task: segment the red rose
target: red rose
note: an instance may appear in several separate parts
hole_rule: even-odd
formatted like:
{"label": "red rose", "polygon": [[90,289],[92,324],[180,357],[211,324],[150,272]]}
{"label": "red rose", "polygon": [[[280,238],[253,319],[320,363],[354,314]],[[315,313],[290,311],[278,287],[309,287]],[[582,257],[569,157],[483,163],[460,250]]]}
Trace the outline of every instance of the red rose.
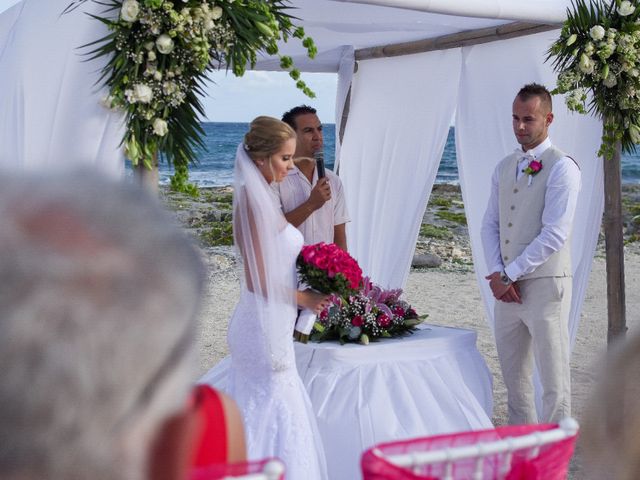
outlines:
{"label": "red rose", "polygon": [[356,315],[351,319],[351,323],[353,326],[360,327],[364,324],[364,320],[362,316],[358,315]]}
{"label": "red rose", "polygon": [[379,326],[383,328],[387,328],[391,323],[391,320],[388,315],[387,315],[383,313],[377,317],[377,322]]}
{"label": "red rose", "polygon": [[397,305],[392,309],[392,312],[396,315],[400,317],[404,317],[405,313],[405,311],[401,306]]}

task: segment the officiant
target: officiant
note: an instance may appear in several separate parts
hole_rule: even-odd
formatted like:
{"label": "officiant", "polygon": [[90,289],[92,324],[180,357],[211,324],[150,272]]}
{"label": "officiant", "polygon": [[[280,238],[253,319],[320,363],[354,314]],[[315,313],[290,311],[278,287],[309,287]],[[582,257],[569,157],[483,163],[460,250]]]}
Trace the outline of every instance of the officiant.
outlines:
{"label": "officiant", "polygon": [[327,169],[324,177],[318,172],[317,159],[323,157],[323,136],[322,125],[314,108],[303,105],[295,107],[284,114],[282,120],[293,128],[297,135],[296,148],[294,155],[295,166],[281,183],[274,185],[280,199],[282,209],[288,222],[300,230],[304,237],[304,244],[308,245],[321,242],[337,244],[343,250],[347,251],[346,224],[349,220],[342,183],[338,176]]}

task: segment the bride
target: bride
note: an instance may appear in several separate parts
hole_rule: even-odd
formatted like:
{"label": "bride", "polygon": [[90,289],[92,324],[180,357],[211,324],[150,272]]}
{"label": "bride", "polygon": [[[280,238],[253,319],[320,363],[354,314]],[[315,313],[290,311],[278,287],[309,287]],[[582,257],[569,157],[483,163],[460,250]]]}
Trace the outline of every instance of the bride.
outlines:
{"label": "bride", "polygon": [[242,262],[241,297],[229,323],[228,338],[231,362],[223,362],[212,369],[201,381],[222,387],[239,405],[245,425],[249,458],[254,459],[276,456],[284,461],[289,479],[327,479],[323,448],[310,402],[296,368],[292,338],[298,305],[319,313],[328,302],[327,296],[310,291],[297,291],[295,261],[304,241],[300,232],[285,220],[270,183],[282,181],[293,167],[293,156],[296,144],[295,132],[286,124],[273,118],[261,116],[255,119],[236,153],[234,177],[234,241]]}

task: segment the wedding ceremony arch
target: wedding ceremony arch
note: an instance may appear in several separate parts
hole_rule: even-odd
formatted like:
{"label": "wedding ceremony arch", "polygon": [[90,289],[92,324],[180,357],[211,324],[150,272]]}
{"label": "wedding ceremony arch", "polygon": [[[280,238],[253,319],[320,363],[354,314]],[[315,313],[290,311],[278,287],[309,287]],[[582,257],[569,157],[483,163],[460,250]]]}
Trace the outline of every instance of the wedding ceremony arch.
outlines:
{"label": "wedding ceremony arch", "polygon": [[[525,3],[506,0],[468,0],[454,3],[446,0],[292,0],[292,14],[316,44],[319,52],[312,61],[303,47],[290,42],[281,45],[281,53],[289,55],[302,72],[335,72],[338,76],[335,124],[342,142],[336,142],[336,166],[343,181],[352,221],[348,227],[351,252],[374,281],[385,287],[402,287],[407,279],[421,220],[432,188],[450,125],[455,126],[458,168],[477,278],[489,321],[493,318],[493,298],[485,280],[486,268],[480,240],[480,224],[488,199],[491,174],[497,162],[516,147],[511,128],[511,103],[517,90],[526,83],[539,82],[553,89],[556,77],[550,63],[545,62],[548,47],[557,39],[570,0],[549,0]],[[103,94],[95,86],[102,60],[84,61],[74,49],[104,36],[104,26],[87,16],[60,16],[61,1],[24,0],[0,15],[0,88],[3,93],[0,108],[0,142],[3,146],[0,164],[53,168],[62,163],[86,163],[121,176],[123,168],[122,117],[98,104]],[[601,222],[604,198],[602,159],[597,156],[602,126],[596,118],[570,113],[559,96],[554,99],[555,120],[549,132],[554,143],[572,155],[582,170],[582,185],[572,240],[574,283],[569,337],[574,342]],[[281,70],[279,59],[264,56],[253,67],[258,70]],[[38,88],[44,75],[49,88]],[[94,14],[100,6],[87,3]]]}

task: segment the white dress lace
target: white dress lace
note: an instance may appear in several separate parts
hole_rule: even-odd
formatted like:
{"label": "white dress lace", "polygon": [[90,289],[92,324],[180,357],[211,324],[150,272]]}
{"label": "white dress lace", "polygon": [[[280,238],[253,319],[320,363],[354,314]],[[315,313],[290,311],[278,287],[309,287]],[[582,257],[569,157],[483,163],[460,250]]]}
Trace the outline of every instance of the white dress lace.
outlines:
{"label": "white dress lace", "polygon": [[[238,403],[244,422],[249,458],[254,459],[276,456],[285,462],[287,478],[293,480],[327,479],[326,466],[323,447],[310,401],[296,367],[292,337],[297,311],[293,305],[276,305],[244,289],[231,319],[228,332],[228,343],[231,355],[213,368],[201,379],[201,383],[208,383],[226,392]],[[277,241],[285,245],[290,263],[290,288],[296,287],[295,260],[304,241],[299,231],[288,223]],[[281,321],[269,327],[278,331],[262,332],[263,327],[258,319],[261,309],[276,310]],[[269,338],[270,346],[263,338]]]}

